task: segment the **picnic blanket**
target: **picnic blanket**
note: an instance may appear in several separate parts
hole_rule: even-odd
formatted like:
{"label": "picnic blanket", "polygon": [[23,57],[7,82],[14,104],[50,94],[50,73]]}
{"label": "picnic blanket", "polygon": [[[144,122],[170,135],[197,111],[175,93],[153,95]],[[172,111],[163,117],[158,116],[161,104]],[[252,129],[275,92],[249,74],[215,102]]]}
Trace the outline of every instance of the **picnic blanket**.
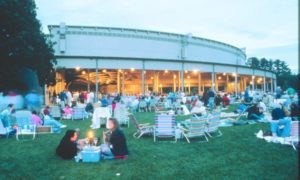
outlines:
{"label": "picnic blanket", "polygon": [[278,143],[286,145],[291,145],[290,137],[285,138],[281,137],[267,136],[263,136],[263,132],[261,129],[259,132],[255,134],[257,138],[266,140],[269,144],[270,142],[274,143]]}

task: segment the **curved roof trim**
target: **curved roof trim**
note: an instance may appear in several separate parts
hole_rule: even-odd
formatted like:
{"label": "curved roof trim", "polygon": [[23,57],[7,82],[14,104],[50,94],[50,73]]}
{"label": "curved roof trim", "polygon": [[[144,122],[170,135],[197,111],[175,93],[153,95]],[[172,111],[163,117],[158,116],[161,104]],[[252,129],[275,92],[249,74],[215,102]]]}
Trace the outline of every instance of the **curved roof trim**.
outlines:
{"label": "curved roof trim", "polygon": [[[175,33],[160,31],[149,30],[130,28],[111,27],[97,26],[88,26],[70,25],[66,25],[66,27],[75,28],[77,28],[98,29],[117,30],[124,31],[124,30],[129,31],[136,32],[157,33],[155,34],[170,36],[170,35],[175,36],[182,38],[188,36],[186,35]],[[193,38],[197,40],[200,40],[215,43],[230,47],[238,51],[246,56],[245,52],[242,49],[232,45],[222,42],[214,40],[195,36],[190,36]],[[59,28],[59,25],[48,25],[49,32],[53,28]]]}

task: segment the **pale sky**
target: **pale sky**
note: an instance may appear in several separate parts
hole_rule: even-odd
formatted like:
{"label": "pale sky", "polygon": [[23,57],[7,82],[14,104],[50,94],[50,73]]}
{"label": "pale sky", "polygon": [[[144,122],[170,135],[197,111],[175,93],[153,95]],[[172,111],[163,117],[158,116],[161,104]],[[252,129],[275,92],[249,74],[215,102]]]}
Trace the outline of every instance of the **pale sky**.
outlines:
{"label": "pale sky", "polygon": [[64,22],[68,25],[76,25],[97,26],[120,27],[144,29],[170,32],[184,34],[191,33],[195,36],[211,39],[227,43],[240,48],[246,47],[247,57],[253,57],[285,60],[289,65],[293,72],[298,72],[298,0],[200,0],[36,0],[37,10],[37,16],[43,26],[43,31],[48,33],[47,25],[59,25],[60,22]]}

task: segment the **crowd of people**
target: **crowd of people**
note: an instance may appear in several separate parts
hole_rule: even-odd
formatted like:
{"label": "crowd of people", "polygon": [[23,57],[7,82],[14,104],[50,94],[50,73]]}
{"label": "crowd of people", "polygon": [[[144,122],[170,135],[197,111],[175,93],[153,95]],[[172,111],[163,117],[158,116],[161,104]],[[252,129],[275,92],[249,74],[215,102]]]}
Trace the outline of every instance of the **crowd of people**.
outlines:
{"label": "crowd of people", "polygon": [[[107,127],[110,133],[110,137],[107,142],[101,145],[101,154],[103,159],[112,159],[118,157],[126,157],[128,154],[126,139],[121,129],[119,128],[125,113],[129,110],[133,113],[138,112],[153,112],[167,109],[174,112],[177,115],[182,115],[195,114],[199,116],[207,115],[211,112],[225,108],[233,103],[239,103],[237,113],[247,110],[249,120],[255,120],[259,122],[263,122],[267,120],[271,125],[271,131],[274,136],[287,137],[290,132],[290,122],[294,120],[298,120],[299,113],[298,102],[298,97],[294,89],[288,89],[285,93],[278,87],[274,94],[259,92],[251,92],[248,88],[243,92],[235,96],[231,94],[216,92],[212,89],[207,90],[200,96],[196,94],[188,96],[183,93],[177,92],[171,92],[165,95],[152,93],[144,96],[125,96],[121,94],[104,94],[100,95],[98,100],[95,101],[95,97],[93,92],[72,93],[69,91],[65,90],[56,95],[55,91],[50,97],[52,105],[59,106],[63,114],[63,119],[71,119],[73,114],[73,107],[85,108],[86,116],[95,116],[94,110],[100,107],[109,107],[111,114],[107,121]],[[32,111],[32,122],[37,126],[51,126],[55,132],[61,132],[61,129],[67,127],[62,122],[55,119],[51,116],[50,107],[46,106],[41,108],[35,108],[39,105],[36,98],[32,93],[27,96],[27,103],[26,107]],[[75,158],[84,145],[84,141],[79,139],[79,130],[67,130],[65,135],[56,150],[57,155],[65,159]],[[2,111],[0,115],[4,127],[13,125],[13,114],[16,112],[14,103],[10,103]],[[270,112],[271,117],[266,117],[266,112]]]}

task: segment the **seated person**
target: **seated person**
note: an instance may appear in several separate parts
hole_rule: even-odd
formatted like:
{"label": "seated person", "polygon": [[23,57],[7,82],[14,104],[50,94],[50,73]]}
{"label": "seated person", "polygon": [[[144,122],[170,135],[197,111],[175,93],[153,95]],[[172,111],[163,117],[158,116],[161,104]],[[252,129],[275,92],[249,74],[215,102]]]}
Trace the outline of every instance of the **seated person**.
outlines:
{"label": "seated person", "polygon": [[14,107],[14,105],[12,104],[8,104],[7,108],[1,112],[0,116],[0,120],[2,121],[4,127],[9,127],[11,124],[10,119],[11,115],[15,112]]}
{"label": "seated person", "polygon": [[195,104],[191,111],[192,114],[196,114],[198,116],[207,115],[206,108],[202,105],[204,105],[201,101],[197,100],[196,100]]}
{"label": "seated person", "polygon": [[39,116],[38,116],[36,111],[32,111],[32,119],[33,123],[37,126],[51,126],[54,133],[56,133],[60,132],[60,129],[63,128],[67,127],[67,126],[53,119],[49,116],[49,112],[46,107],[43,112],[44,116],[44,123]]}
{"label": "seated person", "polygon": [[181,111],[182,109],[182,114],[185,115],[189,115],[190,113],[190,112],[187,107],[184,103],[185,102],[181,102],[180,105]]}
{"label": "seated person", "polygon": [[72,108],[68,105],[66,105],[66,106],[63,111],[64,111],[63,119],[71,119],[72,117],[73,112]]}
{"label": "seated person", "polygon": [[218,94],[215,98],[215,104],[216,106],[220,106],[222,101],[222,98],[220,94]]}
{"label": "seated person", "polygon": [[264,118],[263,108],[260,105],[259,107],[259,103],[256,103],[256,104],[248,109],[248,114],[247,119],[252,120],[263,120]]}
{"label": "seated person", "polygon": [[275,137],[288,137],[290,136],[291,126],[291,118],[285,116],[285,112],[281,109],[283,108],[277,108],[273,110],[271,114],[272,114],[272,120],[270,120],[272,135]]}
{"label": "seated person", "polygon": [[32,114],[31,119],[32,117],[32,122],[37,126],[42,126],[43,124],[43,122],[39,116],[38,116],[36,111],[34,110],[33,109]]}
{"label": "seated person", "polygon": [[148,111],[147,108],[147,103],[144,97],[143,96],[139,103],[139,108],[140,112],[147,112]]}
{"label": "seated person", "polygon": [[296,103],[292,103],[290,106],[290,115],[293,121],[294,120],[298,120],[299,116],[300,116],[299,105]]}
{"label": "seated person", "polygon": [[230,99],[229,99],[227,94],[225,94],[222,99],[223,107],[225,107],[229,105],[230,103]]}
{"label": "seated person", "polygon": [[124,135],[122,131],[120,130],[118,121],[114,118],[110,118],[108,122],[108,127],[111,133],[110,132],[109,144],[102,144],[101,147],[102,158],[105,159],[115,159],[121,158],[126,159],[128,154],[128,152],[125,135]]}
{"label": "seated person", "polygon": [[60,143],[56,149],[56,154],[63,159],[71,159],[75,157],[76,156],[79,149],[78,148],[77,142],[78,136],[77,132],[74,130],[68,130],[62,139]]}

